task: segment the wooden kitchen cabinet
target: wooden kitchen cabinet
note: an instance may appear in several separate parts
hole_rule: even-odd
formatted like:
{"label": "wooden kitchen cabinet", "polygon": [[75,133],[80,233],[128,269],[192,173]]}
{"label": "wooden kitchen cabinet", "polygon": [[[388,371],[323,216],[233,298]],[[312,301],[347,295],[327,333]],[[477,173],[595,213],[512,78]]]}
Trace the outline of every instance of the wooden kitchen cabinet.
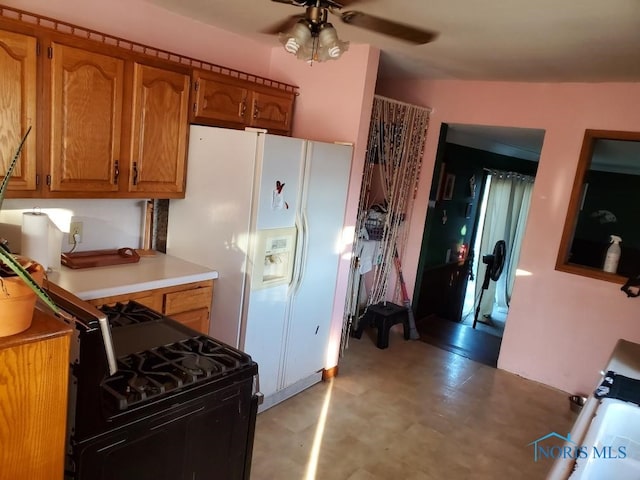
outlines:
{"label": "wooden kitchen cabinet", "polygon": [[217,73],[196,71],[193,75],[193,94],[192,123],[235,128],[242,128],[247,127],[264,128],[273,133],[290,134],[295,93]]}
{"label": "wooden kitchen cabinet", "polygon": [[31,125],[32,129],[7,187],[9,191],[17,190],[32,191],[36,189],[36,139],[38,134],[36,113],[37,91],[37,58],[36,54],[37,39],[32,36],[0,30],[0,105],[2,105],[0,132],[0,172],[6,172],[22,137]]}
{"label": "wooden kitchen cabinet", "polygon": [[204,334],[209,334],[210,313],[213,296],[213,280],[208,280],[197,282],[168,287],[88,300],[93,305],[98,307],[102,305],[133,300],[170,317]]}
{"label": "wooden kitchen cabinet", "polygon": [[119,184],[124,74],[124,61],[121,59],[61,44],[53,43],[51,47],[51,126],[49,187],[52,192],[118,192]]}
{"label": "wooden kitchen cabinet", "polygon": [[51,122],[50,175],[48,181],[50,192],[105,193],[112,197],[152,197],[171,198],[184,195],[190,76],[181,73],[133,62],[93,51],[52,43],[51,95],[52,101]]}
{"label": "wooden kitchen cabinet", "polygon": [[0,126],[0,168],[8,164],[15,148],[28,126],[33,126],[9,185],[9,197],[70,198],[184,198],[185,190],[189,122],[233,128],[255,127],[268,129],[272,133],[290,135],[296,87],[261,77],[164,51],[74,25],[30,14],[23,20],[21,12],[4,6],[0,15],[0,104],[3,108]]}
{"label": "wooden kitchen cabinet", "polygon": [[128,191],[166,198],[171,194],[184,192],[190,82],[190,77],[185,74],[135,63],[133,79],[133,97],[132,130],[130,148],[129,180]]}
{"label": "wooden kitchen cabinet", "polygon": [[197,123],[201,123],[224,126],[236,126],[241,128],[248,124],[248,105],[250,92],[247,84],[231,77],[214,73],[206,73],[197,71],[193,73],[194,87],[193,121]]}
{"label": "wooden kitchen cabinet", "polygon": [[31,327],[24,332],[0,339],[0,446],[0,478],[16,480],[62,480],[64,470],[70,342],[71,328],[54,317],[36,309]]}
{"label": "wooden kitchen cabinet", "polygon": [[285,132],[290,132],[293,109],[293,105],[295,96],[293,93],[281,91],[274,89],[267,90],[266,87],[256,87],[261,89],[252,92],[251,111],[249,126],[259,128],[264,128],[270,131]]}

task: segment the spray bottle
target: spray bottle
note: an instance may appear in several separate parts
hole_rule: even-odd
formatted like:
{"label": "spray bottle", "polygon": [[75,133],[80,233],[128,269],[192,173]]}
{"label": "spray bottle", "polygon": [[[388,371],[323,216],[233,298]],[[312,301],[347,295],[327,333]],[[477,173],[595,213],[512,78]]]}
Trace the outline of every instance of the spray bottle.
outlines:
{"label": "spray bottle", "polygon": [[610,235],[610,239],[611,243],[607,251],[603,267],[603,271],[616,274],[621,253],[621,249],[620,245],[621,239],[619,236],[614,235]]}

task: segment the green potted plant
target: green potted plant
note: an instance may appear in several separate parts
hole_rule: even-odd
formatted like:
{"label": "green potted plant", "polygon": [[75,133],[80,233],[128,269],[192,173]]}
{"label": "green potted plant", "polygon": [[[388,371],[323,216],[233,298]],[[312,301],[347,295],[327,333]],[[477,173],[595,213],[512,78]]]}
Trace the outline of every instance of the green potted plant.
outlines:
{"label": "green potted plant", "polygon": [[[60,310],[42,287],[45,275],[44,268],[36,262],[25,257],[13,254],[3,246],[0,249],[0,337],[16,334],[29,328],[33,315],[35,304],[38,298],[57,314],[61,314]],[[1,209],[9,179],[12,174],[24,144],[31,130],[30,126],[17,148],[11,163],[0,186],[0,209]]]}

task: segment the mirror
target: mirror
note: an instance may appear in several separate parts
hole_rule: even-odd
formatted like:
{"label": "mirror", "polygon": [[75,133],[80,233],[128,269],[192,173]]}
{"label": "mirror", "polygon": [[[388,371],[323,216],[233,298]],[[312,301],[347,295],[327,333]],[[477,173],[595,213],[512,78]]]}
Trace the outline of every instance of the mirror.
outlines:
{"label": "mirror", "polygon": [[[640,180],[640,132],[586,130],[556,265],[559,270],[623,284],[627,277],[640,274]],[[622,238],[620,259],[613,273],[603,271],[606,254],[611,242],[611,234]]]}

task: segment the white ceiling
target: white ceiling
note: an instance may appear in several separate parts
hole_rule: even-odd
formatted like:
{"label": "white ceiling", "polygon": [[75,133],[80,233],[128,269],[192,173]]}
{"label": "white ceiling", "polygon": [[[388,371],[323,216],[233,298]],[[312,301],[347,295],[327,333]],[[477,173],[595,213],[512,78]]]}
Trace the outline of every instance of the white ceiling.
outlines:
{"label": "white ceiling", "polygon": [[457,124],[448,124],[446,142],[455,144],[531,161],[538,161],[541,153],[545,130],[511,127]]}
{"label": "white ceiling", "polygon": [[[531,161],[539,161],[545,134],[545,130],[511,127],[458,124],[448,124],[446,142]],[[599,139],[595,141],[590,167],[591,170],[595,170],[616,173],[640,175],[638,164],[640,159],[640,141],[631,141]]]}
{"label": "white ceiling", "polygon": [[[388,78],[407,77],[473,80],[544,82],[640,82],[640,0],[361,0],[353,3],[343,10],[356,10],[437,32],[439,36],[430,44],[416,46],[379,34],[345,24],[334,16],[329,16],[341,39],[357,43],[368,43],[381,49],[379,76]],[[289,16],[304,13],[303,8],[265,0],[146,0],[152,3],[184,16],[276,46],[280,46],[277,36],[258,33],[279,23]],[[531,160],[538,160],[545,132],[538,130],[487,126],[449,125],[448,141],[480,149]],[[339,61],[349,61],[347,52]]]}
{"label": "white ceiling", "polygon": [[[461,79],[547,82],[566,81],[589,82],[618,81],[640,81],[640,0],[361,0],[348,6],[348,10],[355,10],[439,32],[439,37],[430,44],[416,46],[342,23],[336,16],[331,17],[341,39],[357,43],[369,43],[382,49],[380,77],[417,77]],[[152,3],[189,17],[278,46],[277,36],[257,33],[291,15],[303,13],[302,8],[265,0],[147,0]],[[348,61],[348,53],[339,61]]]}

